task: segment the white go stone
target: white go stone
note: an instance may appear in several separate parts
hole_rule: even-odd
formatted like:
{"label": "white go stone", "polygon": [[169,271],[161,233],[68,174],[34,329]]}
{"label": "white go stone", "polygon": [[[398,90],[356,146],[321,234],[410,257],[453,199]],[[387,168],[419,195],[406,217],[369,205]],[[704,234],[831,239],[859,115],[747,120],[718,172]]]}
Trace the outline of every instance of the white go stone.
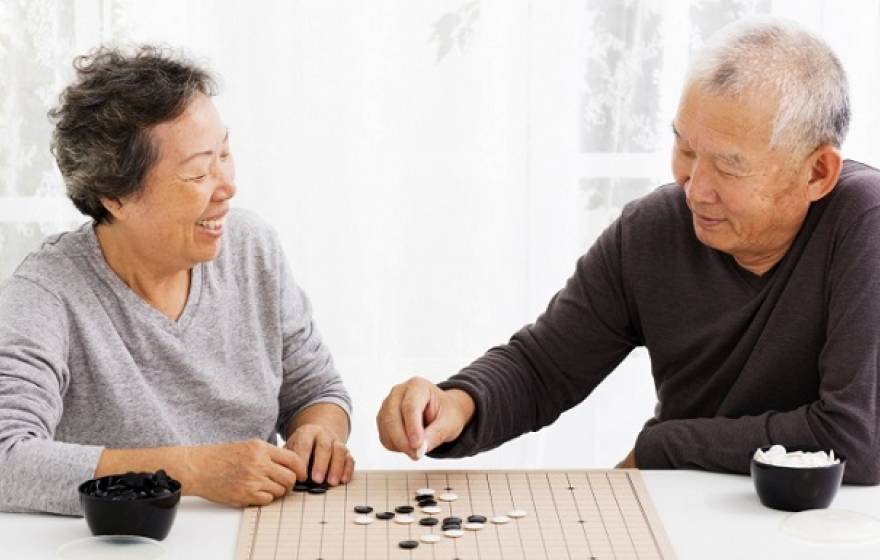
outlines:
{"label": "white go stone", "polygon": [[496,524],[505,524],[511,521],[510,517],[503,515],[499,515],[501,516],[496,516],[491,519],[492,522]]}
{"label": "white go stone", "polygon": [[372,523],[374,520],[373,516],[369,515],[359,515],[354,518],[354,524],[365,525]]}
{"label": "white go stone", "polygon": [[425,543],[432,544],[439,542],[442,538],[440,536],[435,534],[429,533],[430,534],[425,534],[420,537],[420,540]]}
{"label": "white go stone", "polygon": [[484,524],[482,523],[468,522],[463,525],[464,529],[472,531],[476,531],[480,530],[484,528]]}
{"label": "white go stone", "polygon": [[427,440],[423,440],[423,442],[417,451],[417,459],[422,459],[420,458],[424,457],[428,450],[428,444]]}
{"label": "white go stone", "polygon": [[509,512],[508,512],[507,516],[514,519],[519,518],[525,517],[528,513],[522,510],[513,510]]}
{"label": "white go stone", "polygon": [[418,495],[433,496],[435,495],[435,490],[430,488],[420,488],[416,490],[416,494]]}
{"label": "white go stone", "polygon": [[443,509],[437,506],[426,506],[422,508],[422,512],[429,514],[437,514],[441,512],[442,510]]}
{"label": "white go stone", "polygon": [[394,516],[394,521],[399,524],[409,524],[413,523],[416,519],[412,516],[407,514],[402,514]]}
{"label": "white go stone", "polygon": [[458,499],[458,495],[454,494],[456,493],[447,492],[442,494],[437,498],[442,501],[450,502],[454,501]]}
{"label": "white go stone", "polygon": [[448,529],[450,530],[443,531],[443,533],[446,537],[453,538],[457,538],[461,537],[465,534],[462,530],[456,529]]}

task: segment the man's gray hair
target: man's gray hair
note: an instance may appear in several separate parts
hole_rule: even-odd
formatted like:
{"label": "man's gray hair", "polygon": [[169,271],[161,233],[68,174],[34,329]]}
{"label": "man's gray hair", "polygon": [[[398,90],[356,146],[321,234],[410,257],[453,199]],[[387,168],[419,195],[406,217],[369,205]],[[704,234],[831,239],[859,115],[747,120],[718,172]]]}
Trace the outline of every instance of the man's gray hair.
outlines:
{"label": "man's gray hair", "polygon": [[822,144],[841,146],[848,131],[850,112],[847,78],[840,61],[824,41],[790,21],[773,18],[751,18],[727,26],[713,36],[691,64],[687,82],[689,86],[696,83],[708,94],[737,97],[752,95],[775,97],[778,102],[770,145],[795,152],[810,151]]}

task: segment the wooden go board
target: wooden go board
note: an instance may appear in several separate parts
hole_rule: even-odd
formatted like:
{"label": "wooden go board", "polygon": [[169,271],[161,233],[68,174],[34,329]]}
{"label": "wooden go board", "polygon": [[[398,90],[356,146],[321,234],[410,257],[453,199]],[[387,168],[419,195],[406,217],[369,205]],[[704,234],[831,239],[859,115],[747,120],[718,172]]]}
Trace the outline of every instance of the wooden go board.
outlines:
{"label": "wooden go board", "polygon": [[[235,560],[418,560],[510,560],[619,560],[673,560],[673,551],[638,470],[538,471],[460,471],[359,471],[348,485],[330,488],[324,493],[294,492],[268,506],[244,509],[236,549]],[[459,517],[465,525],[472,514],[487,518],[482,528],[461,529],[457,538],[445,536],[442,520]],[[440,511],[432,514],[424,513],[415,498],[418,490],[430,489],[451,501],[435,500]],[[408,505],[414,509],[411,523],[398,523],[405,519],[378,519],[375,515]],[[355,506],[370,506],[374,511],[365,516],[354,511]],[[422,525],[418,522],[427,517],[437,518],[436,525]],[[418,543],[414,549],[400,548],[407,541]]]}

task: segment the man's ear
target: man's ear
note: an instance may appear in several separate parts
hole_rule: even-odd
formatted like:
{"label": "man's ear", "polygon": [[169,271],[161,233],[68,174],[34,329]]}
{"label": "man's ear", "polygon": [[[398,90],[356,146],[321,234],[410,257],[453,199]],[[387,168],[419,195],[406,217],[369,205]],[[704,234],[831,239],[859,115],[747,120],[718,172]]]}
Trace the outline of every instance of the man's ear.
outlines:
{"label": "man's ear", "polygon": [[839,150],[831,144],[822,144],[806,159],[809,166],[809,178],[807,186],[808,192],[808,197],[811,202],[821,199],[833,190],[837,183],[842,167],[843,160]]}

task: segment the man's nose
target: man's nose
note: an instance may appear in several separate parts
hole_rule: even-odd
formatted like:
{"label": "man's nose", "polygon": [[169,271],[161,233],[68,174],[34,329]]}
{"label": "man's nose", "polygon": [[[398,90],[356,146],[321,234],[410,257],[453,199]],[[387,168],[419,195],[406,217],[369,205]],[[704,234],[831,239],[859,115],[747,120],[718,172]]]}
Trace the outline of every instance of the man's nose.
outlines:
{"label": "man's nose", "polygon": [[685,182],[684,188],[688,200],[695,203],[713,203],[717,202],[717,194],[711,176],[700,162],[694,162],[689,177]]}

